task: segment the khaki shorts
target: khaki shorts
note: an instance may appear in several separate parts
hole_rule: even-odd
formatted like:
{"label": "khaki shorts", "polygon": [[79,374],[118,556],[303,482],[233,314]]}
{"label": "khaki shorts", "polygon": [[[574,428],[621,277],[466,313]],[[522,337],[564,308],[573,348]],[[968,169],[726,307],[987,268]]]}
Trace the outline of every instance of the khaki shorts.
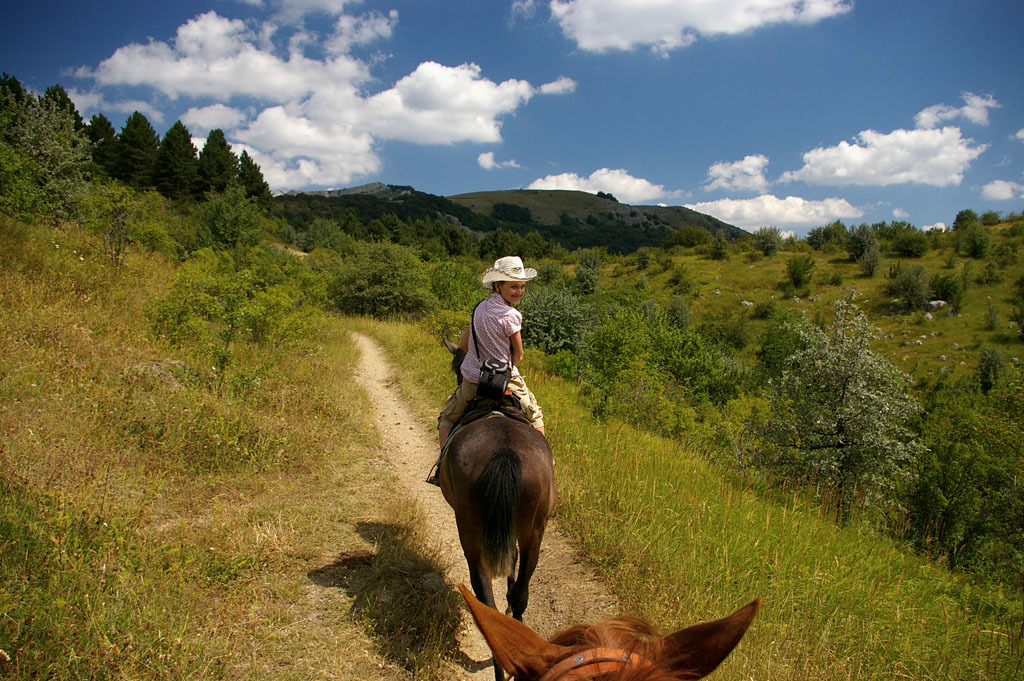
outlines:
{"label": "khaki shorts", "polygon": [[[476,396],[477,384],[463,380],[448,398],[438,419],[438,428],[452,428],[459,419],[465,412],[468,402]],[[535,428],[544,428],[543,413],[532,392],[528,389],[521,375],[510,378],[508,388],[519,400],[525,414]]]}

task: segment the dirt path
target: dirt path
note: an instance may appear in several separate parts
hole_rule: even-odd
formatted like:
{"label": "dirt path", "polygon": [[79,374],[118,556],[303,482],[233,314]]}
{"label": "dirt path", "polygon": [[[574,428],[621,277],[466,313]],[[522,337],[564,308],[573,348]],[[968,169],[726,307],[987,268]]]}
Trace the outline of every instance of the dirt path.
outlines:
{"label": "dirt path", "polygon": [[[387,460],[394,471],[401,487],[424,511],[432,540],[436,542],[448,564],[453,566],[446,578],[448,584],[469,583],[468,569],[459,543],[453,514],[437,487],[426,484],[424,480],[437,455],[436,426],[417,417],[398,387],[386,355],[374,341],[362,334],[352,333],[361,354],[355,377],[370,398]],[[536,574],[531,581],[530,600],[524,619],[536,631],[545,637],[574,624],[594,621],[616,614],[615,600],[589,569],[582,564],[567,540],[558,529],[557,518],[548,525]],[[493,679],[489,650],[475,627],[470,626],[461,633],[460,645],[467,659],[462,669],[456,669],[456,675],[466,678]],[[501,580],[494,580],[495,600],[504,605],[504,585]]]}

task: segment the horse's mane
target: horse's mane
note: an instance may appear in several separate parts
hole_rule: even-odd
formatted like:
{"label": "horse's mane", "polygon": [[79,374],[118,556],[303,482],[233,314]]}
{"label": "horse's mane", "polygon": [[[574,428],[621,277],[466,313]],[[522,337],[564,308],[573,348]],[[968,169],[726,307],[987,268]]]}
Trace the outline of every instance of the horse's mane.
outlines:
{"label": "horse's mane", "polygon": [[669,669],[676,660],[669,659],[665,651],[664,639],[644,620],[631,617],[612,617],[592,625],[576,625],[559,633],[550,639],[551,643],[565,647],[558,657],[549,661],[552,665],[588,649],[597,648],[612,648],[636,654],[652,664],[635,667],[625,667],[621,672],[612,672],[598,678],[619,681],[677,681],[688,678],[700,678],[696,674],[689,676],[677,670],[670,674]]}

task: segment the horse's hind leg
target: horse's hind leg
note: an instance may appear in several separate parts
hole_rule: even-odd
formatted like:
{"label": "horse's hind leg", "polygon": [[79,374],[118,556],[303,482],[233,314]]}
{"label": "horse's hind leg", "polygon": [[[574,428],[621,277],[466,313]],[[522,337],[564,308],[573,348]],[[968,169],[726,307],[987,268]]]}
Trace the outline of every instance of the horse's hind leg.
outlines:
{"label": "horse's hind leg", "polygon": [[[475,595],[481,602],[490,607],[496,609],[494,601],[491,580],[479,558],[475,559],[471,559],[467,556],[471,585]],[[495,659],[493,663],[495,675],[495,681],[504,681],[504,674],[502,669]]]}
{"label": "horse's hind leg", "polygon": [[537,566],[543,531],[543,527],[531,533],[527,541],[520,541],[519,570],[514,583],[510,575],[509,580],[509,588],[507,598],[512,616],[515,620],[523,621],[523,614],[527,607],[529,596],[529,582]]}

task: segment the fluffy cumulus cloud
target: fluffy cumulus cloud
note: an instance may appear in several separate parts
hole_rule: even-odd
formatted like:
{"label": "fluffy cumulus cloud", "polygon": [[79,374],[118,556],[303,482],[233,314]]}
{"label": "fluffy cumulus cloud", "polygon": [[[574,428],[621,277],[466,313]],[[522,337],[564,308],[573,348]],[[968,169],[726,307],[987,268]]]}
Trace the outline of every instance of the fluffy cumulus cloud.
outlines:
{"label": "fluffy cumulus cloud", "polygon": [[767,189],[769,183],[765,177],[764,172],[769,162],[768,158],[763,155],[748,155],[742,160],[730,163],[724,162],[715,163],[709,169],[705,189],[710,190],[717,189],[762,192]]}
{"label": "fluffy cumulus cloud", "polygon": [[1024,129],[1020,129],[1013,137],[1013,138],[1020,141],[1024,141]]}
{"label": "fluffy cumulus cloud", "polygon": [[681,2],[677,0],[552,0],[549,4],[551,14],[567,37],[576,42],[581,49],[592,51],[629,50],[639,46],[649,46],[653,51],[662,54],[690,45],[699,37],[743,33],[765,25],[777,23],[812,23],[850,11],[853,4],[851,0],[721,0],[697,2]]}
{"label": "fluffy cumulus cloud", "polygon": [[960,129],[952,126],[939,129],[896,130],[890,133],[881,133],[870,130],[862,131],[854,142],[843,141],[832,147],[817,148],[803,154],[804,167],[799,170],[784,173],[781,179],[785,182],[800,180],[811,184],[837,186],[846,185],[879,186],[906,183],[939,186],[959,185],[967,168],[987,147],[962,136]]}
{"label": "fluffy cumulus cloud", "polygon": [[781,198],[767,194],[749,199],[721,199],[715,201],[686,204],[687,208],[711,215],[721,220],[750,230],[770,225],[783,225],[791,227],[804,227],[818,225],[845,218],[859,218],[864,214],[863,210],[855,207],[843,198],[830,198],[818,201],[792,196]]}
{"label": "fluffy cumulus cloud", "polygon": [[[353,1],[347,0],[249,0],[274,12],[273,19],[258,23],[223,17],[211,10],[180,25],[173,40],[124,45],[94,68],[79,68],[77,75],[94,81],[96,95],[81,94],[77,104],[91,96],[102,98],[102,91],[128,86],[152,90],[172,103],[185,99],[191,105],[180,118],[203,132],[218,127],[224,129],[230,143],[246,150],[260,163],[267,181],[276,189],[313,186],[340,186],[380,169],[377,147],[382,140],[400,140],[416,144],[490,143],[501,142],[501,121],[535,96],[572,93],[576,82],[564,77],[538,86],[517,78],[494,83],[475,64],[447,65],[427,61],[386,89],[371,93],[371,64],[352,56],[351,49],[389,38],[398,22],[398,12],[370,12],[356,17],[342,13]],[[325,35],[304,30],[301,19],[312,12],[330,16],[332,29]],[[106,109],[119,110],[105,101]]]}
{"label": "fluffy cumulus cloud", "polygon": [[928,129],[937,127],[947,121],[964,118],[973,123],[980,125],[989,125],[989,110],[993,108],[999,108],[1000,104],[991,96],[981,96],[967,91],[962,97],[965,106],[959,107],[954,107],[943,104],[934,105],[919,112],[915,118],[916,127]]}
{"label": "fluffy cumulus cloud", "polygon": [[202,131],[207,132],[218,128],[222,129],[233,128],[243,122],[246,118],[245,113],[237,109],[219,103],[201,107],[193,107],[186,111],[180,118],[181,122],[187,126],[194,132]]}
{"label": "fluffy cumulus cloud", "polygon": [[504,161],[496,161],[495,156],[493,152],[486,152],[479,154],[477,159],[479,167],[488,170],[503,168],[519,168],[520,166],[515,160],[511,159]]}
{"label": "fluffy cumulus cloud", "polygon": [[996,180],[986,184],[982,187],[981,196],[987,200],[1008,200],[1024,198],[1024,185],[1016,182],[1001,180]]}
{"label": "fluffy cumulus cloud", "polygon": [[582,177],[574,173],[565,173],[547,176],[533,181],[528,187],[529,189],[564,190],[576,190],[592,193],[603,192],[610,193],[624,203],[648,203],[658,199],[678,196],[679,192],[667,191],[663,185],[657,185],[645,179],[633,177],[626,170],[602,168],[595,171],[588,177]]}

